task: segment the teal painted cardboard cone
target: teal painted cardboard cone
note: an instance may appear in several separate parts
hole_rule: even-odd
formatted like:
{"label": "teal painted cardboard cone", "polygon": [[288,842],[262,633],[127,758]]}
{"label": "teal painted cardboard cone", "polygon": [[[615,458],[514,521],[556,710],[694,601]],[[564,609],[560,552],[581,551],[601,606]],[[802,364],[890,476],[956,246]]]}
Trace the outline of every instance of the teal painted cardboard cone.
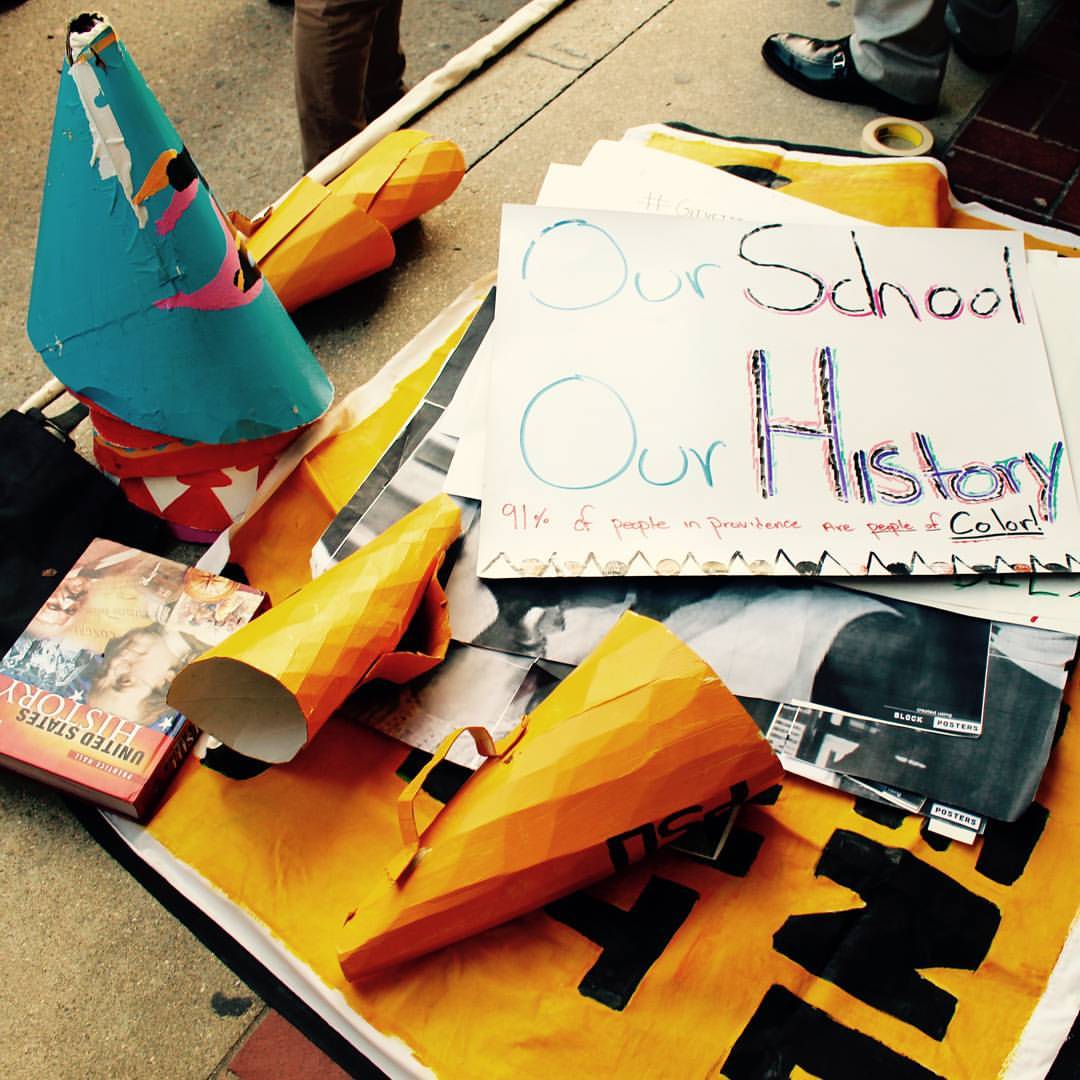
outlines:
{"label": "teal painted cardboard cone", "polygon": [[180,438],[209,443],[228,443],[265,437],[310,423],[324,412],[334,395],[330,383],[284,309],[242,248],[178,135],[110,25],[100,15],[81,15],[69,25],[67,61],[62,68],[41,215],[28,321],[28,335],[51,371],[66,385],[131,425]]}

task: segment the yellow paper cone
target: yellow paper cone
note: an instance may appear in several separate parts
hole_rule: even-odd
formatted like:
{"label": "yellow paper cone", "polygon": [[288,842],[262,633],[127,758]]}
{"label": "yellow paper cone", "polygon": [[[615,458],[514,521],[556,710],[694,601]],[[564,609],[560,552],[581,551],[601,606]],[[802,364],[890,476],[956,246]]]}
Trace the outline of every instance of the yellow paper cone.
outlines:
{"label": "yellow paper cone", "polygon": [[460,731],[449,737],[429,764],[404,791],[398,806],[405,848],[388,869],[389,876],[348,919],[339,944],[339,959],[346,977],[356,980],[537,908],[608,875],[711,817],[779,782],[781,765],[749,716],[707,664],[660,623],[627,612],[592,654],[496,748],[484,729],[470,729],[487,760],[422,834],[416,831],[413,802],[429,770],[443,756]]}
{"label": "yellow paper cone", "polygon": [[[460,513],[452,499],[442,494],[416,509],[374,540],[182,670],[174,680],[167,700],[199,726],[239,752],[268,762],[288,761],[307,743],[354,688],[371,677],[407,677],[433,667],[444,655],[449,634],[445,602],[434,576],[447,548],[460,533]],[[389,661],[420,607],[436,624],[429,638],[430,655]]]}
{"label": "yellow paper cone", "polygon": [[[373,218],[381,222],[392,232],[446,200],[456,189],[465,172],[465,162],[460,148],[451,141],[427,138],[412,143],[396,168],[377,189],[373,190],[365,207]],[[387,137],[384,142],[405,135],[414,135],[418,132],[399,132]],[[339,181],[346,183],[347,172]]]}
{"label": "yellow paper cone", "polygon": [[396,253],[393,240],[386,226],[345,200],[328,199],[299,227],[287,236],[259,265],[286,310],[294,311],[310,301],[327,295],[390,266]]}
{"label": "yellow paper cone", "polygon": [[464,172],[464,159],[458,146],[446,140],[434,140],[424,131],[406,130],[389,134],[326,187],[306,177],[264,219],[254,224],[245,247],[287,310],[293,311],[308,302],[376,273],[393,263],[395,249],[391,232],[446,199],[456,188]]}

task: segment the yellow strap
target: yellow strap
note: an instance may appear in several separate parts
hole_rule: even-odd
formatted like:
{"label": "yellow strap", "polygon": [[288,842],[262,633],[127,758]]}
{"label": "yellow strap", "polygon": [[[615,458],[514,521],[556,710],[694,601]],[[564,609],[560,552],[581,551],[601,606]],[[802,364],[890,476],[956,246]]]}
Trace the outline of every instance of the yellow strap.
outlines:
{"label": "yellow strap", "polygon": [[423,857],[420,845],[421,833],[416,824],[415,801],[431,771],[444,759],[458,738],[466,731],[472,736],[477,752],[487,758],[497,757],[499,752],[489,731],[482,726],[469,726],[455,729],[443,740],[433,756],[400,794],[397,802],[398,818],[404,849],[386,868],[392,881],[399,881]]}

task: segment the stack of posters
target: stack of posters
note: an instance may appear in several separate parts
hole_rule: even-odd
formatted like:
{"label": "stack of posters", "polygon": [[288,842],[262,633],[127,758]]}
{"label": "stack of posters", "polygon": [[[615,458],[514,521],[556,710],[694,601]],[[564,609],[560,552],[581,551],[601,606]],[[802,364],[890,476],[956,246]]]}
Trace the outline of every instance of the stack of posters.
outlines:
{"label": "stack of posters", "polygon": [[331,565],[444,487],[462,502],[465,535],[446,576],[454,643],[444,665],[402,695],[365,691],[352,707],[387,732],[428,751],[462,721],[506,730],[586,655],[627,608],[659,619],[697,650],[741,699],[791,769],[896,811],[925,814],[931,829],[970,842],[990,819],[1014,820],[1029,806],[1053,745],[1067,672],[1077,647],[1077,618],[1039,593],[1080,593],[1071,573],[1080,554],[1080,518],[1063,419],[1021,237],[1006,231],[880,230],[691,162],[632,145],[599,144],[582,167],[553,166],[541,198],[559,205],[505,208],[498,286],[425,402],[380,466],[330,528],[312,555],[315,570]]}

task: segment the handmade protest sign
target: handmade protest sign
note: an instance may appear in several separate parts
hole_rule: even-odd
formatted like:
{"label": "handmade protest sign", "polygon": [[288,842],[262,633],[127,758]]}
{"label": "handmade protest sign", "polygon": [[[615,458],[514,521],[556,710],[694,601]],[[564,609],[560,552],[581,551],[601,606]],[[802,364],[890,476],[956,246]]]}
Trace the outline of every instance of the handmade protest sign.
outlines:
{"label": "handmade protest sign", "polygon": [[1060,419],[1018,235],[1007,233],[690,221],[660,216],[513,206],[504,208],[496,320],[499,330],[492,373],[479,568],[483,577],[760,573],[846,575],[1000,572],[1071,568],[1080,557],[1077,504]]}

